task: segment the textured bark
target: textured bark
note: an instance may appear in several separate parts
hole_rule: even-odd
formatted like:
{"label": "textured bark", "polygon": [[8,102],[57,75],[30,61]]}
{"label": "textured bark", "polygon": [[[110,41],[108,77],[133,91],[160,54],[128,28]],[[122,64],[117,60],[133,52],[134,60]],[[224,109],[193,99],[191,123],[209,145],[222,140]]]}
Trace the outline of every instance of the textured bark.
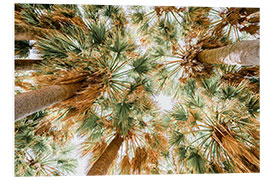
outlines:
{"label": "textured bark", "polygon": [[20,70],[24,71],[29,70],[37,70],[37,65],[39,65],[42,60],[40,59],[15,59],[15,70]]}
{"label": "textured bark", "polygon": [[102,154],[94,164],[91,168],[87,174],[87,176],[94,175],[106,175],[110,166],[112,163],[117,157],[118,151],[120,148],[123,142],[123,138],[117,135],[108,146]]}
{"label": "textured bark", "polygon": [[36,90],[35,90],[28,92],[19,94],[15,96],[15,121],[25,117],[45,108],[48,107],[53,104],[62,100],[69,98],[74,95],[76,91],[80,88],[80,84],[71,84],[69,85],[53,85],[49,86]]}
{"label": "textured bark", "polygon": [[247,41],[237,42],[226,46],[214,49],[209,50],[205,50],[199,53],[198,56],[198,60],[203,63],[216,64],[230,64],[251,65],[259,65],[260,60],[259,59],[260,40],[249,40]]}

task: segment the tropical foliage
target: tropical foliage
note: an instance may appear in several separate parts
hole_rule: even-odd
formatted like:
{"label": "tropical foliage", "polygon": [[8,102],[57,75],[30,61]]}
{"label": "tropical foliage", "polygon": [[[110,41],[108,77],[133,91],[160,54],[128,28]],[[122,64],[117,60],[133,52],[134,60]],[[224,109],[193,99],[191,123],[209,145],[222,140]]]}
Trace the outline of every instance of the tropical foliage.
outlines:
{"label": "tropical foliage", "polygon": [[[250,40],[259,41],[259,25],[260,12],[258,8],[221,8],[161,6],[119,6],[105,5],[15,4],[15,56],[21,58],[27,58],[34,47],[42,59],[32,70],[15,71],[15,100],[18,94],[29,93],[45,87],[67,85],[74,88],[72,95],[65,99],[53,103],[47,108],[15,122],[15,176],[51,176],[76,174],[75,170],[78,164],[73,155],[80,152],[82,157],[89,159],[84,175],[127,174],[158,174],[260,172],[260,140],[259,65],[235,63],[231,64],[213,62],[207,63],[198,58],[202,52]],[[170,97],[173,104],[173,108],[165,111],[160,107],[159,95],[164,94]],[[83,141],[77,150],[69,146],[75,136],[80,137]]]}

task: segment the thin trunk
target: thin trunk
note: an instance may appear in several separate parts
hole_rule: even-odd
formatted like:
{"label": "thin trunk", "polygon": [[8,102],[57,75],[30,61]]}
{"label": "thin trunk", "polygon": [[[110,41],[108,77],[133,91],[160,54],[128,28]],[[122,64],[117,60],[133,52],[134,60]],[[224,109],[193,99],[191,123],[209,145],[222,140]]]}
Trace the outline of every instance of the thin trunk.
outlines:
{"label": "thin trunk", "polygon": [[18,70],[26,71],[27,70],[37,70],[37,65],[39,65],[42,60],[43,59],[15,59],[15,68],[16,72]]}
{"label": "thin trunk", "polygon": [[106,175],[110,166],[111,166],[112,162],[117,158],[118,152],[123,142],[123,138],[118,135],[117,135],[108,146],[102,154],[94,164],[91,168],[87,174],[87,176],[94,175]]}
{"label": "thin trunk", "polygon": [[249,40],[247,41],[237,42],[226,46],[214,49],[206,50],[203,51],[198,54],[198,60],[203,63],[216,64],[230,64],[251,65],[259,65],[260,63],[259,57],[260,41],[258,40]]}
{"label": "thin trunk", "polygon": [[69,98],[74,95],[76,91],[80,88],[81,84],[71,84],[69,85],[53,85],[42,88],[41,89],[35,90],[28,92],[19,94],[15,96],[15,121],[25,117],[45,108],[55,103]]}

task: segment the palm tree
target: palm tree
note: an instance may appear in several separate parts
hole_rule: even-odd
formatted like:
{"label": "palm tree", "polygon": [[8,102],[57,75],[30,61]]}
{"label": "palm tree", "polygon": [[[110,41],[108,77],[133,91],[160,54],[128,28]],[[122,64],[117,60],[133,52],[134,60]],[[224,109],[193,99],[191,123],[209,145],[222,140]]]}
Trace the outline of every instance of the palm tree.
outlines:
{"label": "palm tree", "polygon": [[25,117],[33,113],[41,110],[53,104],[58,102],[69,98],[73,96],[78,89],[79,89],[81,85],[79,84],[72,84],[70,85],[53,85],[45,87],[41,89],[34,90],[30,92],[21,93],[16,95],[15,98],[15,121]]}
{"label": "palm tree", "polygon": [[[167,75],[163,76],[161,83],[165,85],[170,81],[170,78],[177,79],[184,81],[190,77],[194,78],[212,73],[215,65],[220,63],[224,64],[255,65],[259,65],[259,40],[243,41],[246,39],[233,38],[232,33],[228,33],[221,31],[223,33],[215,33],[215,27],[220,26],[214,21],[220,18],[219,10],[212,8],[203,8],[193,7],[181,9],[179,16],[169,17],[170,13],[174,14],[178,8],[174,7],[156,7],[161,14],[159,15],[160,20],[152,24],[151,30],[147,31],[145,37],[147,38],[143,41],[151,42],[148,46],[153,47],[151,54],[154,58],[158,59],[160,71],[156,74],[161,74],[167,72]],[[248,19],[252,17],[254,12],[257,13],[258,9],[252,9],[248,10],[244,8],[234,8],[233,12],[241,17]],[[140,14],[138,9],[134,15],[135,17],[141,14],[148,14],[147,11]],[[238,19],[228,12],[229,19]],[[228,19],[217,20],[221,23],[227,23]],[[182,30],[178,31],[176,26],[180,26]],[[238,47],[242,49],[244,51],[237,51]],[[137,23],[145,20],[138,18],[142,21],[134,21]],[[152,12],[153,11],[149,10],[149,17]],[[253,16],[259,17],[259,13]],[[230,59],[230,61],[226,61],[225,58]],[[165,16],[160,15],[165,12]],[[240,25],[234,25],[236,26],[240,28]],[[247,57],[252,57],[251,59],[245,58]],[[227,31],[231,31],[228,27]]]}
{"label": "palm tree", "polygon": [[40,131],[36,131],[41,127],[41,121],[48,113],[41,111],[34,114],[15,123],[15,176],[55,176],[73,174],[77,163],[75,159],[69,157],[72,152],[74,148],[70,144],[69,146],[57,144],[54,140],[54,136],[47,135],[53,130],[49,128],[50,129],[44,133],[49,133],[46,135]]}
{"label": "palm tree", "polygon": [[[258,133],[257,129],[260,123],[256,119],[259,108],[257,96],[246,89],[244,81],[237,85],[229,85],[225,83],[219,83],[220,79],[217,77],[213,77],[209,79],[202,79],[201,83],[202,87],[196,85],[195,80],[189,80],[187,85],[183,87],[183,92],[186,97],[177,107],[171,112],[171,121],[176,122],[181,133],[192,146],[197,146],[203,156],[204,161],[208,161],[216,163],[220,167],[224,166],[225,161],[230,164],[229,166],[237,172],[259,172],[259,153],[254,149],[257,149],[259,145],[257,133]],[[250,135],[253,130],[254,134]]]}
{"label": "palm tree", "polygon": [[[147,116],[151,115],[152,111],[154,107],[150,98],[146,96],[150,86],[146,84],[146,81],[138,81],[135,83],[131,84],[130,88],[126,93],[122,101],[113,103],[111,107],[105,108],[102,105],[102,110],[98,113],[106,112],[107,115],[99,116],[95,113],[91,112],[89,118],[85,119],[79,131],[83,136],[88,136],[87,140],[83,145],[83,155],[91,153],[93,157],[92,161],[93,163],[87,175],[104,175],[109,173],[109,169],[118,164],[118,166],[114,171],[120,171],[119,173],[129,174],[134,173],[142,173],[142,169],[148,172],[150,171],[151,164],[155,164],[156,167],[158,162],[157,148],[160,147],[158,140],[161,140],[162,135],[157,135],[146,133],[150,131],[153,120],[146,120]],[[151,155],[156,154],[156,157]]]}
{"label": "palm tree", "polygon": [[79,16],[80,14],[77,5],[63,5],[41,4],[15,4],[15,40],[40,40],[40,38],[44,38],[47,34],[53,33],[61,30],[61,28],[68,24],[72,25],[73,24],[79,24],[79,25],[83,24],[82,20]]}
{"label": "palm tree", "polygon": [[122,144],[124,139],[118,135],[117,134],[102,154],[94,164],[88,172],[87,175],[106,175],[110,166],[112,163],[116,158],[119,150]]}
{"label": "palm tree", "polygon": [[[255,8],[214,8],[159,6],[146,8],[139,6],[128,7],[100,5],[71,5],[15,4],[15,39],[25,41],[15,41],[16,47],[15,54],[21,58],[28,56],[30,47],[29,38],[37,40],[34,45],[42,58],[38,66],[38,71],[15,71],[15,88],[23,91],[15,95],[15,113],[16,125],[16,171],[18,176],[31,175],[64,175],[72,173],[76,161],[59,156],[75,134],[82,136],[85,140],[82,145],[82,156],[90,155],[87,175],[124,174],[204,173],[259,172],[259,109],[259,39],[259,11]],[[158,110],[152,98],[161,91],[174,96],[174,109],[164,113]],[[45,109],[51,114],[43,118],[30,119],[39,111]]]}
{"label": "palm tree", "polygon": [[[113,33],[113,29],[109,32],[102,23],[98,24],[87,22],[87,25],[79,27],[74,26],[69,28],[69,34],[58,33],[53,35],[47,35],[47,39],[43,39],[38,42],[39,49],[43,56],[44,62],[40,67],[40,72],[36,73],[37,81],[39,85],[44,84],[49,88],[56,89],[61,89],[56,96],[46,103],[41,105],[37,105],[38,101],[45,98],[43,97],[37,98],[35,102],[29,102],[29,97],[34,97],[35,92],[43,92],[47,90],[45,89],[28,93],[19,95],[17,99],[24,97],[27,102],[34,105],[32,107],[28,106],[28,110],[24,110],[23,114],[26,113],[26,115],[34,112],[61,100],[65,100],[79,90],[78,85],[73,85],[82,81],[84,82],[81,89],[81,97],[76,96],[77,101],[85,101],[87,108],[92,105],[83,96],[83,94],[94,101],[100,94],[104,93],[108,96],[115,97],[119,96],[121,89],[126,87],[125,81],[121,80],[121,77],[126,77],[130,72],[127,68],[127,64],[132,62],[131,58],[135,58],[131,52],[133,48],[132,44],[126,40],[128,37],[117,32],[115,36],[111,37],[111,33]],[[23,109],[22,104],[17,103],[16,109]],[[76,101],[77,107],[82,108],[80,103]],[[65,89],[71,93],[65,94]],[[59,68],[66,69],[59,72]],[[88,50],[90,54],[85,54]],[[54,79],[59,75],[59,79]],[[60,85],[70,85],[68,86],[58,86]],[[76,56],[77,60],[73,61]],[[72,41],[76,39],[76,43]],[[71,70],[71,74],[67,72]]]}
{"label": "palm tree", "polygon": [[216,49],[204,50],[198,54],[198,61],[203,62],[201,63],[222,64],[230,64],[251,65],[259,65],[259,44],[260,44],[259,40],[251,40],[247,41],[243,41],[234,43],[233,44],[222,47]]}

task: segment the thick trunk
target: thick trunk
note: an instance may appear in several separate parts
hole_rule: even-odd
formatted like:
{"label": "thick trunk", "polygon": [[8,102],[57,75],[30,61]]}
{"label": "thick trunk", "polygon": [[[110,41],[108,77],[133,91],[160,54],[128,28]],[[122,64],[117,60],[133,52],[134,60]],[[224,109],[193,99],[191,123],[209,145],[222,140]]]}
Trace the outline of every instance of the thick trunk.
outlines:
{"label": "thick trunk", "polygon": [[36,90],[35,90],[28,92],[19,94],[15,96],[15,121],[25,117],[45,108],[55,103],[69,98],[74,95],[76,91],[80,88],[80,84],[71,84],[69,85],[53,85],[49,86]]}
{"label": "thick trunk", "polygon": [[203,51],[198,54],[198,60],[203,63],[216,64],[230,64],[251,65],[259,65],[260,60],[259,59],[260,40],[249,40],[247,41],[237,42],[226,46],[214,49],[206,50]]}
{"label": "thick trunk", "polygon": [[91,168],[87,174],[87,176],[92,175],[106,175],[110,166],[112,163],[117,157],[118,151],[120,148],[123,142],[123,138],[117,135],[108,146],[103,153],[94,164]]}
{"label": "thick trunk", "polygon": [[43,59],[15,59],[15,70],[20,70],[24,71],[29,70],[37,70],[37,65],[39,65],[42,60]]}

